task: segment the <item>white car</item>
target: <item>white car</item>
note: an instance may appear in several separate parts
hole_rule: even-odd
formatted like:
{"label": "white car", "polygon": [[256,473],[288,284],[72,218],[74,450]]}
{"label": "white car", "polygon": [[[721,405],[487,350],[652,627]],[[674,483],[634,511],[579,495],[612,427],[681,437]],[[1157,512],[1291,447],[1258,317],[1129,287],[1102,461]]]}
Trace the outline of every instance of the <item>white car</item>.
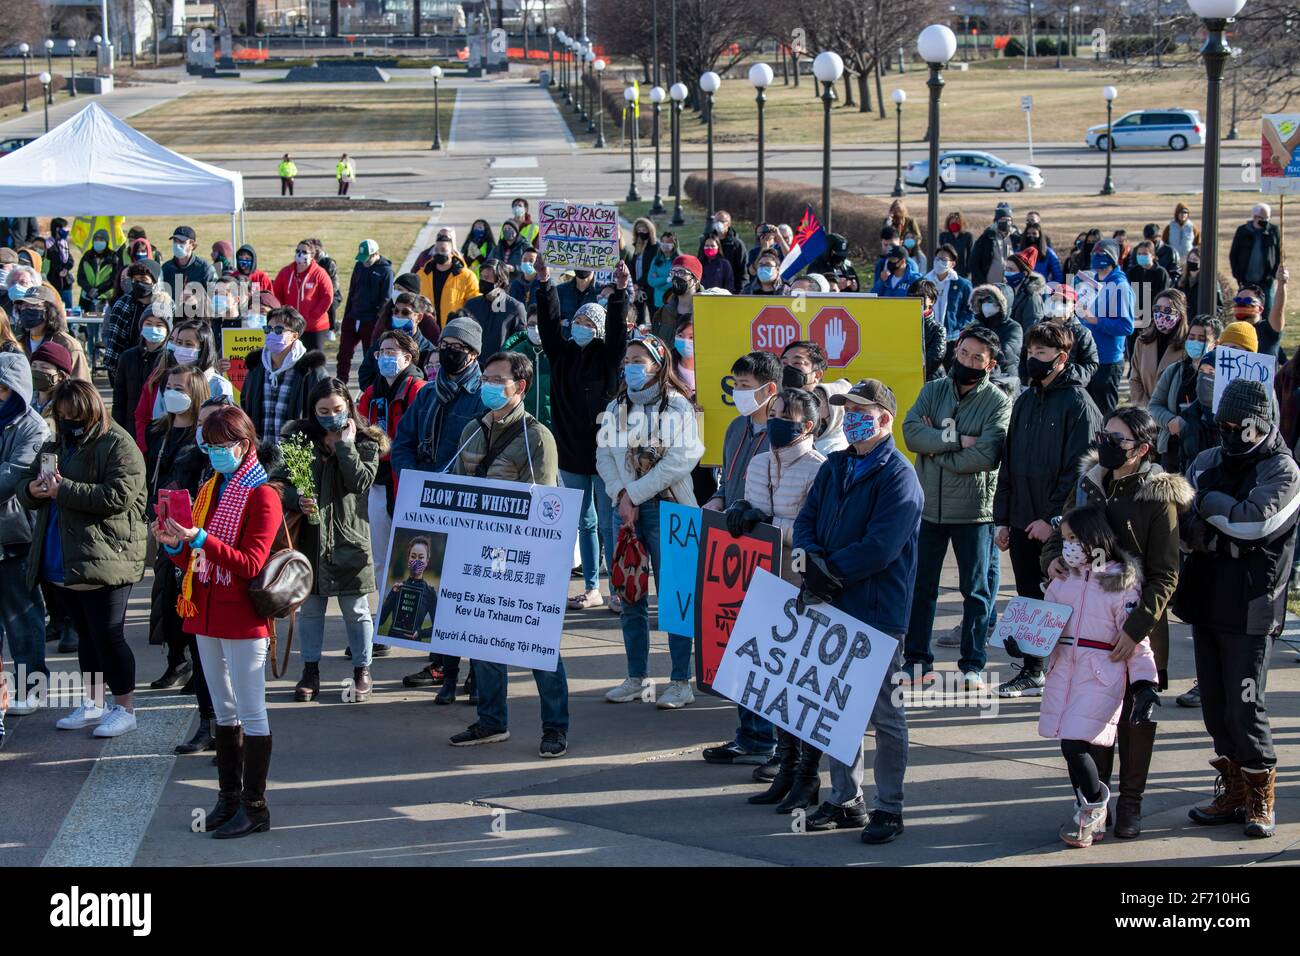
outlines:
{"label": "white car", "polygon": [[[1017,163],[1009,163],[990,153],[978,151],[948,151],[940,154],[940,189],[955,188],[973,188],[994,189],[1010,192],[1019,192],[1025,189],[1039,189],[1043,187],[1042,171],[1038,167]],[[904,172],[904,181],[908,186],[928,187],[929,175],[929,160],[921,160],[908,163]]]}
{"label": "white car", "polygon": [[[1187,109],[1147,109],[1128,112],[1112,123],[1114,149],[1128,148],[1169,149],[1180,151],[1187,149],[1189,145],[1204,146],[1206,138],[1205,126],[1201,122],[1198,111]],[[1086,145],[1104,152],[1107,148],[1107,124],[1099,124],[1088,129],[1085,138]]]}

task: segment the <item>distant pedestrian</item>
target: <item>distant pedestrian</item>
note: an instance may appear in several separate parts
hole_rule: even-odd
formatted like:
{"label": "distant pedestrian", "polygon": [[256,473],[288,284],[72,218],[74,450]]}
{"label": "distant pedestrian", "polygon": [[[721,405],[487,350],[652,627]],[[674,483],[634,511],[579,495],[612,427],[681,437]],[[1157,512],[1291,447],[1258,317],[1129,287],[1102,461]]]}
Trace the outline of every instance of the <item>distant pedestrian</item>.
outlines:
{"label": "distant pedestrian", "polygon": [[345,152],[336,164],[336,178],[338,182],[338,196],[347,196],[349,186],[355,179],[355,165]]}
{"label": "distant pedestrian", "polygon": [[297,175],[297,168],[287,152],[278,166],[278,172],[281,182],[281,196],[294,196],[294,181]]}

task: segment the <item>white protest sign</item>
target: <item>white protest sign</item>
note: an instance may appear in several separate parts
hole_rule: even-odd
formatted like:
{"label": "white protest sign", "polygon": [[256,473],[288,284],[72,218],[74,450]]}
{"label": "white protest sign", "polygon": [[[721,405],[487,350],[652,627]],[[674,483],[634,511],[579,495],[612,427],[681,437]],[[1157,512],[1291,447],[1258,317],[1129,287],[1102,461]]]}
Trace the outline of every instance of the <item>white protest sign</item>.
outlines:
{"label": "white protest sign", "polygon": [[1220,400],[1229,382],[1238,379],[1244,379],[1261,382],[1270,396],[1274,390],[1274,377],[1276,369],[1276,356],[1245,351],[1224,346],[1219,346],[1214,350],[1215,362],[1214,389],[1212,404],[1212,410],[1217,412]]}
{"label": "white protest sign", "polygon": [[380,586],[383,597],[375,635],[376,642],[547,671],[556,670],[582,492],[574,489],[408,470],[401,473],[386,567]]}
{"label": "white protest sign", "polygon": [[897,649],[897,640],[826,604],[808,605],[801,615],[797,609],[798,589],[760,567],[752,579],[711,688],[848,765],[856,759],[862,737]]}
{"label": "white protest sign", "polygon": [[619,260],[619,238],[618,209],[616,205],[543,200],[538,207],[538,249],[548,265],[553,267],[595,270],[614,269]]}
{"label": "white protest sign", "polygon": [[1010,600],[998,621],[996,635],[997,643],[1002,644],[1009,638],[1014,641],[1022,653],[1037,657],[1046,657],[1051,653],[1072,613],[1072,608],[1068,605],[1023,597],[1017,597]]}

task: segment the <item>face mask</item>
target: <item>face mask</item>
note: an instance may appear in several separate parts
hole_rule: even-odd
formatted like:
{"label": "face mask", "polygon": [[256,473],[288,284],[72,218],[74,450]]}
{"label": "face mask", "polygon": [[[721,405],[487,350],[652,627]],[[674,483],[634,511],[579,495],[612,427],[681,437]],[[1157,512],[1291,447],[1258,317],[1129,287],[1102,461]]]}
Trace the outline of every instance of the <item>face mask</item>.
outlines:
{"label": "face mask", "polygon": [[725,225],[722,221],[714,220],[712,227],[713,231],[718,234],[722,234],[727,230]]}
{"label": "face mask", "polygon": [[1004,270],[1004,276],[1008,284],[1014,286],[1021,280],[1023,274],[1016,270]]}
{"label": "face mask", "polygon": [[1024,240],[1025,246],[1036,246],[1039,236],[1035,234],[1024,234]]}
{"label": "face mask", "polygon": [[950,263],[945,259],[936,259],[935,266],[935,272],[937,276],[943,276],[947,274],[951,268]]}
{"label": "face mask", "polygon": [[624,377],[629,391],[639,391],[644,388],[649,379],[649,375],[645,366],[640,364],[632,364],[624,367]]}
{"label": "face mask", "polygon": [[904,247],[910,250],[914,248],[916,244],[916,239],[909,237],[903,240]]}
{"label": "face mask", "polygon": [[277,333],[268,333],[265,338],[265,348],[273,355],[277,355],[284,351],[287,346],[285,340],[285,336]]}
{"label": "face mask", "polygon": [[771,395],[760,403],[756,397],[760,389],[751,390],[733,390],[733,399],[736,407],[740,414],[747,417],[753,414],[770,401]]}
{"label": "face mask", "polygon": [[487,295],[495,289],[495,283],[491,281],[485,280],[480,278],[479,285],[480,294]]}
{"label": "face mask", "polygon": [[717,256],[719,251],[716,247],[708,247],[703,250],[705,258],[713,258]]}
{"label": "face mask", "polygon": [[685,295],[689,289],[689,280],[680,277],[672,279],[672,290],[678,295]]}
{"label": "face mask", "polygon": [[963,386],[971,386],[983,381],[987,375],[987,370],[971,368],[959,362],[954,362],[951,369],[952,377],[957,384]]}
{"label": "face mask", "polygon": [[777,277],[777,268],[773,266],[762,266],[757,269],[757,276],[761,282],[774,282]]}
{"label": "face mask", "polygon": [[542,343],[539,329],[534,326],[527,328],[527,337],[530,343],[535,347],[540,347]]}
{"label": "face mask", "polygon": [[660,243],[659,246],[660,251],[665,255],[670,255],[673,251],[673,247],[671,243]]}
{"label": "face mask", "polygon": [[987,318],[993,318],[999,315],[1001,310],[997,303],[987,301],[981,304],[982,315]]}
{"label": "face mask", "polygon": [[636,235],[637,240],[644,242],[648,240],[649,236],[647,232],[637,232]]}
{"label": "face mask", "polygon": [[679,336],[674,339],[674,346],[679,355],[685,358],[689,358],[693,357],[693,339],[684,338]]}
{"label": "face mask", "polygon": [[1080,569],[1088,565],[1088,556],[1084,547],[1077,541],[1063,541],[1061,557],[1066,565],[1073,568]]}
{"label": "face mask", "polygon": [[246,273],[252,271],[253,264],[251,259],[239,258],[241,259],[237,259],[237,266],[240,271]]}
{"label": "face mask", "polygon": [[186,243],[180,242],[172,242],[172,249],[174,258],[179,260],[185,258],[188,254],[188,248]]}
{"label": "face mask", "polygon": [[523,275],[530,278],[536,274],[536,266],[531,262],[526,261],[521,263],[520,270]]}
{"label": "face mask", "polygon": [[63,239],[67,239],[70,234],[70,230],[67,228],[60,228],[58,231],[58,238]]}
{"label": "face mask", "polygon": [[434,254],[432,258],[433,263],[438,266],[445,265],[450,261],[450,254],[438,252]]}
{"label": "face mask", "polygon": [[513,231],[502,231],[502,238],[503,242],[508,245],[514,242],[516,235]]}
{"label": "face mask", "polygon": [[597,304],[603,309],[608,309],[609,296],[602,296],[597,298]]}
{"label": "face mask", "polygon": [[420,578],[424,573],[427,566],[427,562],[423,560],[413,560],[408,562],[408,570],[412,578]]}
{"label": "face mask", "polygon": [[878,425],[877,419],[873,416],[863,412],[849,411],[844,414],[843,429],[846,438],[850,444],[856,444],[871,439],[877,433]]}
{"label": "face mask", "polygon": [[22,328],[30,331],[42,325],[45,320],[45,315],[43,310],[35,310],[25,309],[17,312],[20,324]]}
{"label": "face mask", "polygon": [[1198,373],[1197,386],[1197,399],[1202,406],[1208,410],[1212,407],[1214,387],[1214,377],[1203,373]]}
{"label": "face mask", "polygon": [[1110,257],[1102,253],[1091,255],[1090,262],[1092,269],[1099,272],[1109,268],[1114,265]]}
{"label": "face mask", "polygon": [[1143,268],[1149,268],[1152,263],[1152,259],[1150,255],[1146,254],[1140,254],[1135,257],[1137,265]]}
{"label": "face mask", "polygon": [[517,218],[522,217],[525,213],[525,206],[517,204],[512,206],[512,214]]}
{"label": "face mask", "polygon": [[131,286],[132,296],[137,300],[143,301],[150,298],[153,293],[153,287],[152,283],[137,281],[133,281]]}
{"label": "face mask", "polygon": [[217,446],[207,453],[214,471],[223,475],[233,474],[240,467],[241,459],[236,456],[235,449]]}
{"label": "face mask", "polygon": [[957,222],[952,222],[948,224],[948,231],[954,235],[960,233],[960,224]]}
{"label": "face mask", "polygon": [[805,387],[808,379],[808,375],[800,369],[789,365],[782,366],[782,378],[781,383],[782,387],[801,389]]}
{"label": "face mask", "polygon": [[791,445],[803,435],[803,424],[783,419],[770,419],[767,425],[767,432],[768,438],[773,448],[784,448]]}
{"label": "face mask", "polygon": [[31,372],[34,389],[39,392],[48,392],[55,386],[55,377],[50,373],[39,370],[34,370]]}
{"label": "face mask", "polygon": [[84,434],[85,430],[84,426],[77,422],[68,420],[60,420],[58,423],[58,428],[66,440],[71,441],[80,437]]}
{"label": "face mask", "polygon": [[1204,354],[1206,343],[1202,341],[1188,339],[1184,344],[1184,349],[1187,356],[1193,360],[1197,360]]}
{"label": "face mask", "polygon": [[1190,271],[1196,271],[1199,267],[1199,260],[1192,258],[1188,258],[1186,261],[1187,269]]}
{"label": "face mask", "polygon": [[178,364],[184,366],[193,365],[197,360],[199,356],[199,349],[191,347],[178,346],[171,342],[168,347],[173,354]]}
{"label": "face mask", "polygon": [[399,373],[399,360],[397,356],[387,356],[381,355],[378,359],[378,367],[381,374],[388,378],[393,378]]}
{"label": "face mask", "polygon": [[212,305],[214,313],[221,315],[227,311],[229,304],[229,297],[224,295],[214,295],[212,299]]}
{"label": "face mask", "polygon": [[1220,444],[1226,454],[1235,456],[1245,454],[1251,451],[1259,441],[1258,436],[1255,441],[1247,441],[1243,430],[1239,429],[1235,430],[1220,429]]}
{"label": "face mask", "polygon": [[244,327],[251,329],[264,329],[266,324],[266,320],[265,316],[257,313],[250,313],[244,317]]}
{"label": "face mask", "polygon": [[574,324],[571,329],[571,337],[574,342],[581,347],[585,347],[591,343],[595,336],[594,330],[583,325]]}
{"label": "face mask", "polygon": [[184,413],[191,408],[192,402],[188,392],[174,389],[166,389],[163,395],[163,402],[165,410],[175,415]]}
{"label": "face mask", "polygon": [[1158,312],[1153,312],[1153,321],[1157,328],[1161,332],[1170,332],[1178,325],[1179,317],[1176,313],[1168,312]]}
{"label": "face mask", "polygon": [[1041,384],[1056,368],[1055,360],[1049,362],[1030,356],[1026,362],[1026,368],[1031,382]]}
{"label": "face mask", "polygon": [[95,252],[103,252],[106,248],[107,244],[103,241],[95,241],[92,243],[92,247]]}
{"label": "face mask", "polygon": [[480,386],[480,397],[486,407],[494,411],[502,408],[509,402],[509,397],[506,393],[507,386],[501,384],[485,383]]}
{"label": "face mask", "polygon": [[348,415],[345,411],[336,414],[325,416],[317,414],[316,419],[319,425],[327,432],[340,432],[348,420]]}
{"label": "face mask", "polygon": [[1004,234],[1004,235],[1009,233],[1011,228],[1011,224],[1009,220],[1001,220],[997,222],[996,228],[998,232]]}
{"label": "face mask", "polygon": [[469,365],[469,353],[461,349],[455,349],[441,346],[438,350],[440,364],[449,374],[456,375],[463,371]]}
{"label": "face mask", "polygon": [[1104,468],[1112,471],[1121,467],[1128,462],[1128,452],[1123,447],[1106,438],[1099,444],[1098,453],[1099,464]]}
{"label": "face mask", "polygon": [[142,326],[141,330],[141,334],[145,341],[151,344],[157,344],[163,341],[168,334],[165,328],[154,326]]}
{"label": "face mask", "polygon": [[409,317],[393,316],[391,324],[393,329],[408,332],[412,330],[414,325],[413,319]]}

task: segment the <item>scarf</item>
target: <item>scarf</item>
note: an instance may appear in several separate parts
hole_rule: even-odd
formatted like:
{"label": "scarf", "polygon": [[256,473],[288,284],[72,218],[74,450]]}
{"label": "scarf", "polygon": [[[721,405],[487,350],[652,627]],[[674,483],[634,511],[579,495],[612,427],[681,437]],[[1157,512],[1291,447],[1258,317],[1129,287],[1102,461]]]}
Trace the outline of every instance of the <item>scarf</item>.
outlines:
{"label": "scarf", "polygon": [[[200,489],[192,513],[197,526],[231,547],[236,547],[246,505],[253,490],[269,479],[254,450],[248,454],[238,470],[227,481],[209,526],[208,519],[218,484],[225,477],[216,472]],[[191,559],[182,581],[181,593],[177,600],[177,612],[183,618],[195,617],[198,610],[192,599],[194,577],[197,565],[202,561],[201,581],[207,585],[211,564],[201,558],[202,549],[191,551]]]}
{"label": "scarf", "polygon": [[455,376],[440,372],[434,380],[434,385],[439,404],[445,406],[454,400],[461,391],[471,392],[477,390],[476,384],[481,376],[481,368],[476,361],[471,361],[465,370]]}

